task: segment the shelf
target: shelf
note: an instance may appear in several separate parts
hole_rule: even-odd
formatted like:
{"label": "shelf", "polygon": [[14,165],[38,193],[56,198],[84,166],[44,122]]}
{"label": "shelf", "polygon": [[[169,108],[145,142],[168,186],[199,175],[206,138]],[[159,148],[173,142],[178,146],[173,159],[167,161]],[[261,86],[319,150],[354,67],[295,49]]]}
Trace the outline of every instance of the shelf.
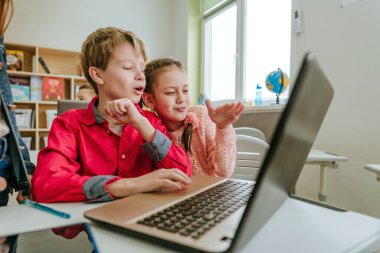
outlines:
{"label": "shelf", "polygon": [[[57,101],[38,101],[37,103],[41,105],[57,105]],[[32,100],[31,102],[33,102]]]}
{"label": "shelf", "polygon": [[84,77],[75,75],[70,75],[56,74],[38,73],[29,72],[21,71],[7,71],[7,72],[9,76],[28,77],[34,76],[45,77],[60,77],[66,79],[72,79],[82,81],[86,81],[86,79]]}
{"label": "shelf", "polygon": [[[54,88],[53,86],[47,87],[42,85],[44,77],[63,78],[63,88],[64,96],[62,93],[64,99],[75,99],[75,91],[79,85],[87,83],[86,79],[81,75],[80,62],[80,53],[72,51],[48,48],[23,44],[6,42],[5,46],[7,50],[19,50],[23,51],[23,67],[22,71],[7,71],[9,77],[13,77],[15,84],[20,79],[24,79],[24,82],[30,84],[30,96],[34,99],[38,99],[42,98],[42,89],[50,89]],[[26,101],[14,101],[18,109],[30,109],[33,111],[32,116],[32,128],[25,128],[19,129],[22,137],[31,137],[31,150],[38,150],[46,146],[44,140],[48,135],[50,130],[48,122],[56,115],[49,110],[57,110],[57,101],[34,100]],[[43,58],[47,66],[52,74],[47,74],[39,61],[39,57]],[[27,96],[26,91],[24,96]]]}
{"label": "shelf", "polygon": [[37,130],[36,128],[22,128],[18,130],[21,132],[33,132]]}

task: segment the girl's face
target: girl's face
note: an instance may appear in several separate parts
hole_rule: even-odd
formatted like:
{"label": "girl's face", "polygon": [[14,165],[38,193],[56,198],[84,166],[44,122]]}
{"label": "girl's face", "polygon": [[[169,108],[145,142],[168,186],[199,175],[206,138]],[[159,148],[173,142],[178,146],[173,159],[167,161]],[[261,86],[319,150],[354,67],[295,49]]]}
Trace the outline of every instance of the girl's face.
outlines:
{"label": "girl's face", "polygon": [[174,66],[169,69],[159,74],[157,82],[153,84],[153,89],[151,98],[153,106],[155,110],[161,118],[163,122],[167,127],[169,131],[175,131],[181,127],[188,111],[190,103],[189,87],[188,82],[186,75],[182,70],[175,66]]}

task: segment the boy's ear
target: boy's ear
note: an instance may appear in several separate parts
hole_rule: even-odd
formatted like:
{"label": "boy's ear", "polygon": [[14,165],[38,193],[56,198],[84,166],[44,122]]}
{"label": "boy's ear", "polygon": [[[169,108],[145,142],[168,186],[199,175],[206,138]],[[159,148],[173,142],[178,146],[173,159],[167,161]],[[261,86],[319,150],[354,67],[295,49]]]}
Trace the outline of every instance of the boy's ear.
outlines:
{"label": "boy's ear", "polygon": [[98,68],[94,67],[90,67],[88,71],[89,71],[89,74],[94,81],[95,83],[100,84],[104,84],[104,82],[101,71]]}
{"label": "boy's ear", "polygon": [[144,92],[142,96],[143,103],[148,107],[153,110],[154,108],[154,99],[152,95],[153,94],[151,94]]}

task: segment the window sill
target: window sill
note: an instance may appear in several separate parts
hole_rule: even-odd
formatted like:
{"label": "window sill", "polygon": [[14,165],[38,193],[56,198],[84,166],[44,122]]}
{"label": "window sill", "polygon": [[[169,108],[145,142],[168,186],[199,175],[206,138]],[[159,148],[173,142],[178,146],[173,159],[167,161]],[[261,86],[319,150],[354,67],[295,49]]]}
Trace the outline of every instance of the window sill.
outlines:
{"label": "window sill", "polygon": [[287,104],[274,104],[272,105],[252,106],[246,106],[243,112],[244,113],[260,113],[277,112],[282,112],[284,109],[286,105]]}

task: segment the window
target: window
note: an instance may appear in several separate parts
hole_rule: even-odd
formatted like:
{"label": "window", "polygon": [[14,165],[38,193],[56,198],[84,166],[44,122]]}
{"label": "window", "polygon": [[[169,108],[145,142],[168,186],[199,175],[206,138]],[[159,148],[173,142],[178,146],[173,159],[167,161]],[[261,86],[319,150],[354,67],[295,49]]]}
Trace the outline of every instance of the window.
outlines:
{"label": "window", "polygon": [[208,85],[206,94],[210,99],[215,101],[224,100],[232,100],[236,98],[235,90],[236,68],[236,30],[237,12],[236,3],[234,5],[224,9],[219,12],[205,21],[205,49],[204,53],[206,58],[208,59],[207,63],[207,67],[205,70]]}
{"label": "window", "polygon": [[[205,95],[214,101],[222,101],[235,100],[246,101],[255,99],[255,91],[257,83],[261,85],[263,104],[273,103],[276,99],[276,95],[268,90],[265,85],[266,76],[279,68],[289,76],[290,72],[291,10],[291,0],[238,0],[232,1],[222,0],[212,13],[204,15],[204,26],[203,81],[204,85],[203,90]],[[288,89],[279,97],[283,102],[288,96]]]}

